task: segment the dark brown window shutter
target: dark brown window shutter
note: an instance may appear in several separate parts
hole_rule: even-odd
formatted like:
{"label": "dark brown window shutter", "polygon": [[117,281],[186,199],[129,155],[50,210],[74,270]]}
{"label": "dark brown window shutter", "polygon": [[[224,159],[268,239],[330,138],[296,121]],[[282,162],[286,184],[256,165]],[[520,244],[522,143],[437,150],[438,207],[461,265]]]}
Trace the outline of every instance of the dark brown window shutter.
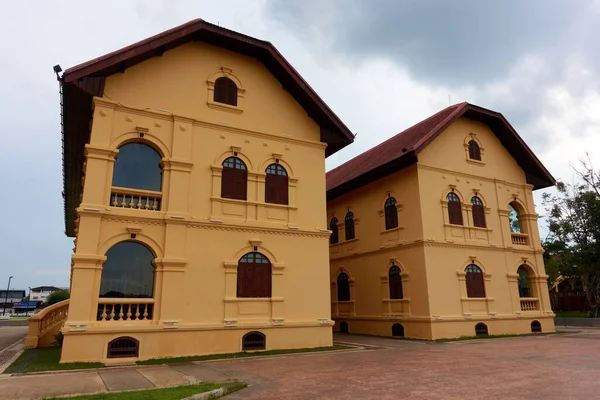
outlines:
{"label": "dark brown window shutter", "polygon": [[351,240],[355,238],[355,231],[354,216],[352,212],[348,211],[348,212],[345,217],[345,239],[347,240]]}
{"label": "dark brown window shutter", "polygon": [[483,204],[480,198],[474,195],[471,200],[472,207],[473,225],[476,227],[480,227],[485,228],[486,226],[485,216],[485,212]]}
{"label": "dark brown window shutter", "polygon": [[265,192],[265,202],[269,203],[287,205],[289,200],[288,198],[289,194],[288,179],[287,171],[279,164],[272,164],[266,169]]}
{"label": "dark brown window shutter", "polygon": [[462,209],[460,200],[455,193],[452,192],[447,195],[448,204],[449,224],[463,225]]}
{"label": "dark brown window shutter", "polygon": [[386,201],[384,209],[385,219],[385,224],[386,230],[392,229],[398,227],[398,211],[396,205],[396,199],[390,196]]}
{"label": "dark brown window shutter", "polygon": [[344,272],[343,272],[338,275],[337,282],[337,287],[338,301],[350,301],[350,292],[349,279],[348,275]]}
{"label": "dark brown window shutter", "polygon": [[474,140],[470,140],[468,144],[469,152],[469,158],[473,160],[476,160],[481,161],[481,156],[480,147],[478,143]]}
{"label": "dark brown window shutter", "polygon": [[214,92],[214,96],[213,101],[230,105],[237,106],[237,87],[235,83],[230,79],[225,77],[221,77],[215,81]]}
{"label": "dark brown window shutter", "polygon": [[330,238],[330,244],[337,244],[339,240],[339,237],[338,222],[337,218],[333,217],[330,222],[330,226],[329,227],[332,232]]}
{"label": "dark brown window shutter", "polygon": [[237,285],[237,297],[244,298],[270,298],[272,293],[272,267],[270,261],[262,254],[257,252],[253,252],[245,255],[241,258],[238,264]]}
{"label": "dark brown window shutter", "polygon": [[224,198],[243,200],[247,200],[247,169],[242,160],[236,157],[228,157],[223,163],[221,191],[221,197]]}
{"label": "dark brown window shutter", "polygon": [[485,289],[484,278],[483,274],[481,270],[477,265],[471,264],[465,269],[466,275],[466,279],[467,297],[472,298],[485,298]]}
{"label": "dark brown window shutter", "polygon": [[394,265],[390,269],[388,275],[389,287],[390,295],[390,299],[403,299],[402,281],[400,273],[401,273],[399,267]]}

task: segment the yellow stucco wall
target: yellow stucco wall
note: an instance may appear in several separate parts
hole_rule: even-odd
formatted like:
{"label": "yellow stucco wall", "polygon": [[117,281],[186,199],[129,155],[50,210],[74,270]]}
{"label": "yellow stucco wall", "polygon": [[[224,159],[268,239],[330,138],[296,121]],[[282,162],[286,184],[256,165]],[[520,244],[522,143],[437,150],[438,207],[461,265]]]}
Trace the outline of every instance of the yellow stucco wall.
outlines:
{"label": "yellow stucco wall", "polygon": [[[328,236],[325,220],[325,144],[320,142],[319,127],[262,64],[252,58],[198,42],[191,42],[107,78],[104,98],[95,98],[91,139],[87,147],[83,199],[78,211],[76,247],[73,257],[71,295],[68,318],[63,328],[65,338],[61,361],[106,361],[107,342],[119,336],[131,336],[140,341],[139,359],[241,351],[241,336],[255,329],[265,334],[267,349],[298,348],[332,345],[328,277]],[[152,321],[96,321],[101,274],[106,251],[115,244],[130,239],[132,234],[155,253],[154,313]],[[110,205],[113,165],[120,145],[132,141],[147,143],[160,152],[163,159],[162,203],[160,211],[124,209]],[[269,258],[273,266],[271,299],[236,299],[237,260],[255,248]],[[221,199],[221,162],[235,153],[248,165],[248,193],[246,201]],[[277,159],[289,174],[289,206],[265,203],[265,168]],[[238,83],[238,108],[212,102],[211,84],[220,76],[226,76]]]}
{"label": "yellow stucco wall", "polygon": [[[328,217],[336,216],[340,222],[340,244],[330,245],[332,298],[332,314],[337,322],[337,330],[341,321],[347,322],[350,332],[390,336],[393,323],[402,323],[407,337],[434,339],[475,335],[475,323],[485,322],[490,334],[529,333],[531,320],[540,320],[543,332],[554,331],[553,318],[547,288],[531,185],[526,184],[524,171],[485,124],[462,117],[449,127],[420,153],[416,164],[328,202]],[[517,268],[525,263],[532,272],[530,282],[537,307],[537,311],[522,311],[517,284]],[[472,262],[484,271],[486,299],[467,298],[464,270]],[[513,245],[508,220],[508,204],[514,201],[521,205],[523,230],[526,234],[527,245]],[[392,261],[402,269],[404,300],[389,300],[387,274]],[[399,203],[399,228],[386,232],[382,207],[389,192]],[[462,200],[464,226],[449,225],[446,196],[452,189]],[[351,277],[351,302],[337,303],[336,278],[343,268]],[[470,202],[475,193],[482,199],[486,212],[486,228],[474,228]],[[348,242],[344,240],[343,220],[347,209],[353,210],[357,222],[356,239]],[[469,160],[466,145],[473,137],[482,147],[482,162]]]}

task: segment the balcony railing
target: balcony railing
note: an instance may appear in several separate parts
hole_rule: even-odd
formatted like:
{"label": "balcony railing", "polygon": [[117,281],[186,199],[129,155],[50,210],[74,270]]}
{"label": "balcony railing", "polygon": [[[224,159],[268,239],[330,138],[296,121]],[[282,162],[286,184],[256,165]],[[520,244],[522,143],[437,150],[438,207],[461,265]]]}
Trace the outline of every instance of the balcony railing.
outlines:
{"label": "balcony railing", "polygon": [[511,233],[512,243],[514,245],[524,246],[528,246],[528,235],[523,233],[513,233],[515,232]]}
{"label": "balcony railing", "polygon": [[536,311],[539,309],[538,306],[538,299],[536,298],[521,298],[520,301],[521,311]]}
{"label": "balcony railing", "polygon": [[110,201],[110,205],[114,207],[123,208],[139,209],[144,210],[159,211],[161,207],[162,194],[161,192],[128,188],[116,187],[112,187]]}
{"label": "balcony railing", "polygon": [[118,299],[100,298],[98,302],[97,321],[150,321],[153,317],[154,299],[142,299],[136,298],[126,299],[116,298]]}
{"label": "balcony railing", "polygon": [[47,307],[38,313],[29,318],[29,329],[28,334],[25,340],[25,348],[48,347],[52,345],[54,341],[54,335],[58,333],[68,314],[68,309],[70,300],[67,299]]}

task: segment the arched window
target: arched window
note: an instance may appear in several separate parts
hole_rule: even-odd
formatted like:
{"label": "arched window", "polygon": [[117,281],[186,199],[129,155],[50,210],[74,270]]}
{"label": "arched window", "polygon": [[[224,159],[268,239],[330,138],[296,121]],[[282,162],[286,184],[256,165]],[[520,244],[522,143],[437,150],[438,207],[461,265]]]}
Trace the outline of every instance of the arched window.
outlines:
{"label": "arched window", "polygon": [[284,167],[279,164],[271,164],[266,168],[265,193],[265,202],[270,203],[288,205],[288,175]]}
{"label": "arched window", "polygon": [[161,192],[162,178],[161,155],[151,147],[142,143],[129,143],[121,146],[114,165],[112,183],[113,189],[111,195],[110,204],[114,207],[134,208],[139,209],[160,210],[160,197],[148,195],[141,196],[128,193],[126,190],[120,190],[118,188],[137,189]]}
{"label": "arched window", "polygon": [[481,161],[481,153],[479,144],[474,140],[470,140],[468,143],[469,153],[469,158],[472,160],[476,160]]}
{"label": "arched window", "polygon": [[332,232],[330,238],[330,244],[337,244],[339,240],[338,221],[337,217],[333,217],[330,221],[329,228]]}
{"label": "arched window", "polygon": [[531,332],[534,333],[541,333],[542,331],[541,323],[539,321],[535,320],[531,322]]}
{"label": "arched window", "polygon": [[529,272],[527,268],[523,265],[519,267],[517,272],[518,276],[518,280],[519,296],[522,298],[527,298],[532,297],[530,286]]}
{"label": "arched window", "polygon": [[337,282],[337,300],[341,302],[342,301],[350,301],[350,291],[349,276],[344,271],[338,275]]}
{"label": "arched window", "polygon": [[450,192],[447,196],[448,205],[449,223],[457,225],[463,225],[462,209],[460,199],[456,193]]}
{"label": "arched window", "polygon": [[242,200],[246,200],[247,196],[247,168],[245,163],[237,157],[230,157],[223,161],[221,196],[222,198],[226,198]]}
{"label": "arched window", "polygon": [[485,290],[484,279],[483,274],[481,270],[478,266],[474,264],[470,264],[465,268],[466,275],[466,279],[467,297],[472,298],[485,298]]}
{"label": "arched window", "polygon": [[346,321],[342,321],[341,323],[340,321],[340,333],[348,333],[349,331],[348,327],[348,323]]}
{"label": "arched window", "polygon": [[252,252],[244,255],[238,262],[237,279],[237,298],[271,298],[272,267],[268,258],[262,254],[257,252]]}
{"label": "arched window", "polygon": [[403,295],[401,273],[400,269],[397,265],[393,265],[389,270],[388,275],[389,288],[390,294],[390,299],[402,299]]}
{"label": "arched window", "polygon": [[355,238],[355,233],[354,214],[350,211],[349,210],[345,216],[345,238],[346,240],[350,240]]}
{"label": "arched window", "polygon": [[471,198],[472,209],[473,223],[475,227],[480,227],[485,228],[486,226],[484,206],[480,198],[476,196]]}
{"label": "arched window", "polygon": [[405,336],[404,332],[404,328],[402,324],[397,323],[392,325],[392,336],[399,337],[403,337]]}
{"label": "arched window", "polygon": [[477,336],[487,336],[488,334],[488,328],[486,324],[482,323],[478,323],[475,327],[475,331]]}
{"label": "arched window", "polygon": [[116,244],[109,249],[106,254],[106,260],[102,268],[100,291],[99,296],[103,298],[153,298],[154,271],[153,262],[155,258],[153,254],[147,247],[140,243],[136,242],[127,241]]}
{"label": "arched window", "polygon": [[139,357],[139,341],[131,337],[119,337],[109,342],[108,347],[107,358],[120,358]]}
{"label": "arched window", "polygon": [[257,331],[253,331],[248,333],[243,336],[242,341],[242,351],[253,350],[265,350],[266,346],[266,336],[262,333]]}
{"label": "arched window", "polygon": [[386,230],[392,229],[398,227],[398,211],[396,205],[397,203],[395,197],[388,197],[385,203],[384,211],[385,213],[385,222]]}
{"label": "arched window", "polygon": [[511,202],[508,206],[509,212],[509,220],[510,228],[511,232],[516,233],[522,233],[522,228],[520,219],[520,215],[519,208],[516,204],[512,203]]}
{"label": "arched window", "polygon": [[230,79],[225,77],[220,77],[215,81],[214,90],[214,97],[213,101],[230,105],[237,106],[237,87],[235,83]]}

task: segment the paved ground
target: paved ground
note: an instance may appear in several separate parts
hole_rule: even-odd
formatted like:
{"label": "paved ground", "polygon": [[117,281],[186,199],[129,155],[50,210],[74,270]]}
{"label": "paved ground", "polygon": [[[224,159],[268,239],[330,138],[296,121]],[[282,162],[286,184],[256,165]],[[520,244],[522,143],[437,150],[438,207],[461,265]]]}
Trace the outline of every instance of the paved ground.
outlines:
{"label": "paved ground", "polygon": [[1,325],[0,323],[0,374],[12,363],[12,361],[23,348],[23,342],[28,330],[28,326],[23,326]]}
{"label": "paved ground", "polygon": [[227,397],[228,400],[256,399],[412,399],[416,400],[431,399],[465,400],[500,399],[506,400],[527,399],[551,400],[556,399],[597,398],[600,391],[600,329],[577,328],[560,335],[481,340],[446,343],[427,343],[345,335],[336,336],[336,340],[364,345],[361,350],[280,356],[163,366],[7,377],[0,377],[0,398],[5,399],[30,399],[67,394],[101,392],[176,385],[192,382],[225,381],[235,379],[249,383],[250,387]]}

